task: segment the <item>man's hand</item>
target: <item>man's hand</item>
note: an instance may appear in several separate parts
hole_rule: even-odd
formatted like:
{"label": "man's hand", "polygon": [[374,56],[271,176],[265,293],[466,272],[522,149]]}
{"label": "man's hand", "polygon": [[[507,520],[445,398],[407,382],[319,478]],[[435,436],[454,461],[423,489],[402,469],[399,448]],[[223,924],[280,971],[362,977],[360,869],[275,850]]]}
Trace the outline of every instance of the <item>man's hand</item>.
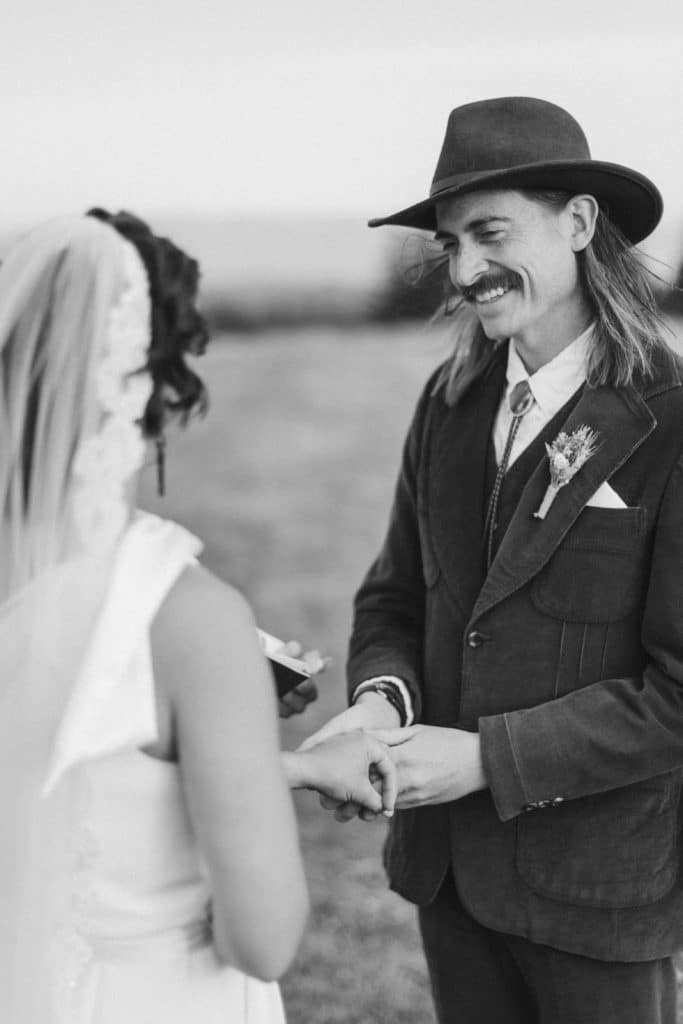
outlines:
{"label": "man's hand", "polygon": [[[318,688],[314,679],[310,678],[303,681],[282,697],[279,701],[279,717],[284,719],[303,712],[309,703],[314,702],[318,696]],[[313,676],[317,675],[324,671],[330,659],[323,659],[317,650],[312,651],[302,654],[302,646],[294,640],[283,645],[281,649],[283,653],[295,658],[300,658],[306,662]]]}
{"label": "man's hand", "polygon": [[400,718],[395,708],[378,693],[367,692],[360,695],[358,699],[351,707],[330,719],[324,726],[305,740],[298,749],[304,751],[335,736],[359,729],[369,730],[374,729],[394,730],[399,724]]}
{"label": "man's hand", "polygon": [[443,803],[457,800],[474,791],[487,788],[482,761],[479,734],[456,729],[417,725],[401,729],[374,731],[373,735],[388,746],[398,770],[399,794],[395,807],[402,809]]}

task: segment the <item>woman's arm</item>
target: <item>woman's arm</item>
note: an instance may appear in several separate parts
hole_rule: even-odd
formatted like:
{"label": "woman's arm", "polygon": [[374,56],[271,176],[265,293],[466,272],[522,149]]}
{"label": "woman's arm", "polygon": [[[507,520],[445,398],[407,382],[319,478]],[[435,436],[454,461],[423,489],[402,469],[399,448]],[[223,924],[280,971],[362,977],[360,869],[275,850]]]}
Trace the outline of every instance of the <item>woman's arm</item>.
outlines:
{"label": "woman's arm", "polygon": [[255,624],[249,606],[237,592],[200,567],[188,568],[170,593],[151,629],[155,673],[162,700],[166,694],[174,720],[180,765],[192,820],[209,872],[213,898],[214,942],[218,958],[266,981],[280,976],[294,957],[305,923],[308,901],[294,813],[280,759],[273,680],[258,643]]}

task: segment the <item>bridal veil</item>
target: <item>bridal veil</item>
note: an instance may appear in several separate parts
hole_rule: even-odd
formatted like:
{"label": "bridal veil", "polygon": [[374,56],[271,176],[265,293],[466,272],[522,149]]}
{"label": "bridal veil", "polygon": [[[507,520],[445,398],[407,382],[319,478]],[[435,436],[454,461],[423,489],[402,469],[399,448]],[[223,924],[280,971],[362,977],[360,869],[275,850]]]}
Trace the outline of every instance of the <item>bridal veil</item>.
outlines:
{"label": "bridal veil", "polygon": [[134,247],[109,226],[89,217],[55,220],[17,242],[0,268],[0,822],[0,1019],[5,1024],[56,1024],[64,1018],[59,967],[66,939],[62,931],[73,852],[68,848],[73,795],[59,758],[65,712],[87,663],[100,609],[108,589],[117,541],[131,515],[130,479],[143,462],[145,449],[139,423],[151,390],[151,378],[145,370],[150,331],[149,295],[145,269]]}

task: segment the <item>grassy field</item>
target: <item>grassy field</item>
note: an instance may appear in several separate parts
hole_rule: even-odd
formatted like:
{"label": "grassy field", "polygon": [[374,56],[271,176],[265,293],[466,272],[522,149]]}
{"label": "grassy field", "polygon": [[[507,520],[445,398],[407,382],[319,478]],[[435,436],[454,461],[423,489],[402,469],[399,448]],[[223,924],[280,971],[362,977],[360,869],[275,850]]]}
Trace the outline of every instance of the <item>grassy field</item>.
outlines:
{"label": "grassy field", "polygon": [[[153,475],[145,482],[143,505],[186,524],[206,541],[205,562],[247,594],[263,627],[283,638],[297,638],[333,657],[335,663],[322,680],[320,701],[304,715],[283,724],[283,745],[291,748],[344,705],[343,665],[350,622],[350,599],[383,536],[403,437],[422,382],[448,351],[443,340],[417,328],[370,334],[321,332],[217,341],[200,366],[210,388],[212,403],[208,419],[169,439],[168,496],[162,503],[153,496]],[[290,1024],[433,1024],[434,1018],[413,909],[387,890],[379,859],[385,826],[356,822],[342,826],[321,810],[315,797],[307,793],[296,798],[313,905],[307,936],[283,987]]]}

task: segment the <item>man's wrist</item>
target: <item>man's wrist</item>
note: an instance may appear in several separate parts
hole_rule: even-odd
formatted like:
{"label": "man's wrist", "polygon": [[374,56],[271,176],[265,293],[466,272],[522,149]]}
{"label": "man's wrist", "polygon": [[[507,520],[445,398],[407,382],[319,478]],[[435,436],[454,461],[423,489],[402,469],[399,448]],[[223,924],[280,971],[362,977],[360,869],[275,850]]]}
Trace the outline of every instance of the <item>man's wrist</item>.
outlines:
{"label": "man's wrist", "polygon": [[399,726],[412,725],[415,719],[412,699],[409,689],[400,677],[388,675],[382,675],[368,678],[356,686],[351,697],[351,704],[355,703],[360,694],[366,691],[373,691],[378,693],[395,708],[399,716]]}
{"label": "man's wrist", "polygon": [[399,711],[379,692],[375,690],[366,690],[354,697],[354,706],[362,706],[371,712],[373,720],[370,727],[381,729],[398,728],[401,724],[401,717]]}

